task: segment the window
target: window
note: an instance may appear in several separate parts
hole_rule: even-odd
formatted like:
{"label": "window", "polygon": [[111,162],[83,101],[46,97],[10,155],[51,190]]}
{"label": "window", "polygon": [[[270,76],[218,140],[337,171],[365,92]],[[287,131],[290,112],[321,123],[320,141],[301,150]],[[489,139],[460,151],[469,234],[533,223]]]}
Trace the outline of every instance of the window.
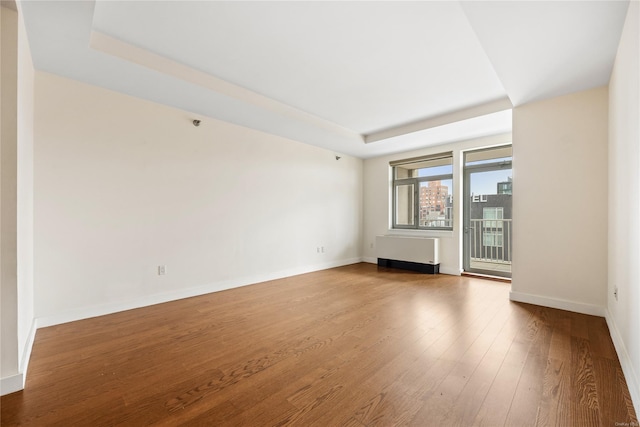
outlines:
{"label": "window", "polygon": [[497,185],[497,194],[506,194],[511,195],[512,193],[512,183],[510,179],[509,181],[505,182],[499,182]]}
{"label": "window", "polygon": [[[483,210],[483,219],[486,220],[499,220],[504,219],[504,208],[502,207],[484,207]],[[492,222],[496,222],[498,221],[494,221]],[[499,221],[500,223],[503,221]]]}
{"label": "window", "polygon": [[502,247],[503,243],[503,237],[502,232],[485,231],[483,234],[483,245],[486,247]]}
{"label": "window", "polygon": [[483,245],[491,247],[502,247],[503,243],[503,227],[504,211],[504,207],[485,207],[483,210]]}
{"label": "window", "polygon": [[412,229],[430,229],[451,230],[453,226],[453,170],[452,153],[444,153],[438,155],[404,160],[391,163],[393,180],[393,228]]}

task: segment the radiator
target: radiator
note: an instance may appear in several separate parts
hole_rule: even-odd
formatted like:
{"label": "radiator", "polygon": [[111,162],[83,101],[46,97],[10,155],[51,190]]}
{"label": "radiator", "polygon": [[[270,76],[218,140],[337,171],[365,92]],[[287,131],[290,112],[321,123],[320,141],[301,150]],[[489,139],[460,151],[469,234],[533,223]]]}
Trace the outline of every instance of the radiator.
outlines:
{"label": "radiator", "polygon": [[428,273],[439,273],[439,238],[430,238],[399,236],[376,236],[376,253],[378,260],[378,265],[386,267],[403,268]]}

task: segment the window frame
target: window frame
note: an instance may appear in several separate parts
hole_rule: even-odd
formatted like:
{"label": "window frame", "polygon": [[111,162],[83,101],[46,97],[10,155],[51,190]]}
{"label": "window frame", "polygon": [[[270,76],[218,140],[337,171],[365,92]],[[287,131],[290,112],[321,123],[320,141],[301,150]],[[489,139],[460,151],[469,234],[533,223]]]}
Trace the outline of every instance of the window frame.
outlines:
{"label": "window frame", "polygon": [[[433,155],[390,162],[391,172],[391,177],[392,197],[391,201],[392,215],[391,228],[397,230],[443,231],[452,231],[454,226],[453,208],[455,201],[453,190],[454,181],[453,152],[446,152]],[[447,198],[451,198],[451,217],[447,220],[452,225],[443,227],[434,227],[420,226],[420,193],[421,183],[426,183],[436,181],[445,181],[450,180],[451,184]],[[451,173],[447,174],[432,175],[422,177],[396,178],[396,167],[410,165],[413,163],[417,163],[434,160],[441,160],[443,159],[450,159],[451,169]],[[404,185],[413,185],[413,197],[412,201],[413,213],[413,224],[397,224],[397,199],[398,195],[397,188]]]}

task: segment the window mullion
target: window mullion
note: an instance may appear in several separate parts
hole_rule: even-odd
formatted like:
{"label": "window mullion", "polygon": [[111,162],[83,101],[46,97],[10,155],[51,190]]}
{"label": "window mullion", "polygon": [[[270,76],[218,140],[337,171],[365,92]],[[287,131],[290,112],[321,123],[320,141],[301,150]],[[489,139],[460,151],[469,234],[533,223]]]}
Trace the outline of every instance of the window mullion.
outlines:
{"label": "window mullion", "polygon": [[419,219],[419,212],[420,208],[419,203],[420,203],[419,196],[419,184],[417,180],[416,179],[416,183],[414,187],[414,226],[417,230],[418,229],[420,228]]}
{"label": "window mullion", "polygon": [[453,179],[453,175],[452,174],[449,174],[445,175],[441,175],[424,177],[414,178],[413,179],[417,180],[418,183],[423,182],[436,181],[440,181],[444,180]]}

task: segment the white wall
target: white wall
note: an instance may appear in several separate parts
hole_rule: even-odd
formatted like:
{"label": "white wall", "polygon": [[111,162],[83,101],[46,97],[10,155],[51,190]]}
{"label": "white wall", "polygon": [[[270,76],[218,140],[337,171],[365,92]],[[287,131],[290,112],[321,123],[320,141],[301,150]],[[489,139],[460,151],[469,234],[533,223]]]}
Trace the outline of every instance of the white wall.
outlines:
{"label": "white wall", "polygon": [[35,333],[34,322],[34,295],[33,272],[34,267],[33,248],[33,169],[34,147],[33,141],[34,121],[34,88],[35,74],[26,32],[21,12],[21,4],[18,3],[19,16],[18,25],[18,90],[17,121],[18,135],[17,158],[17,279],[18,291],[17,295],[18,315],[19,371],[26,375],[26,369],[32,341]]}
{"label": "white wall", "polygon": [[5,394],[23,388],[34,331],[33,294],[33,130],[34,70],[23,20],[17,11],[2,7],[2,191],[2,370],[1,394]]}
{"label": "white wall", "polygon": [[[608,299],[608,322],[637,412],[640,413],[640,205],[640,70],[639,62],[640,50],[640,3],[631,1],[619,46],[609,88],[609,182]],[[614,287],[618,288],[618,300],[613,297]]]}
{"label": "white wall", "polygon": [[2,340],[0,360],[0,376],[2,380],[2,393],[14,391],[15,385],[6,385],[11,383],[11,378],[16,379],[18,374],[17,305],[17,171],[17,64],[18,48],[17,39],[18,35],[17,12],[0,6],[1,22],[1,103],[1,139],[0,159],[1,163],[0,218],[0,272],[1,292],[0,296],[1,306],[1,334]]}
{"label": "white wall", "polygon": [[606,302],[607,258],[607,190],[608,92],[605,87],[529,104],[513,109],[514,191],[513,203],[514,235],[512,285],[512,299],[589,313],[603,315]]}
{"label": "white wall", "polygon": [[[36,78],[35,157],[35,311],[41,326],[299,273],[360,261],[362,210],[362,160],[345,156],[337,161],[333,152],[208,118],[202,120],[201,127],[194,127],[189,113],[37,71]],[[157,266],[166,264],[166,276],[157,275]]]}
{"label": "white wall", "polygon": [[[460,232],[462,228],[462,151],[511,143],[511,134],[501,135],[454,143],[369,159],[364,161],[364,212],[363,257],[368,262],[377,262],[375,247],[375,236],[387,234],[438,237],[440,248],[440,273],[460,275],[462,266],[461,250],[462,246],[462,236]],[[458,179],[454,179],[453,192],[455,200],[453,213],[455,222],[453,231],[390,230],[391,218],[390,200],[391,196],[391,179],[389,163],[391,161],[444,152],[453,151],[454,156],[453,161],[454,173],[458,174]]]}

